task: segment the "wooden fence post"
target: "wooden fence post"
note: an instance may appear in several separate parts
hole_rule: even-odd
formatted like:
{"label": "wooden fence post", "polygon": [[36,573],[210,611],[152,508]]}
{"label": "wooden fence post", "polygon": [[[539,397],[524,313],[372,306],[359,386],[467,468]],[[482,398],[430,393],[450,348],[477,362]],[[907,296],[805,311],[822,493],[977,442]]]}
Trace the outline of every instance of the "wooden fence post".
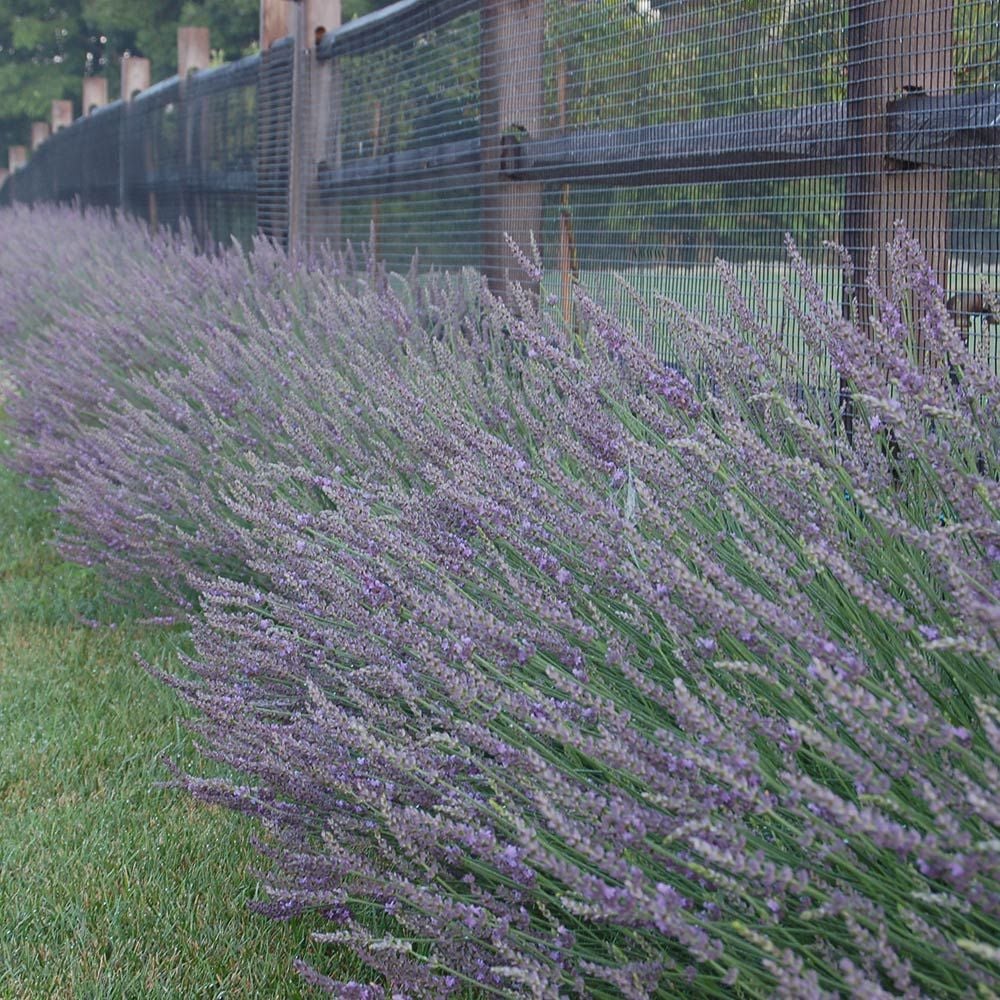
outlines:
{"label": "wooden fence post", "polygon": [[286,25],[291,27],[294,43],[291,122],[288,180],[288,250],[301,250],[316,232],[316,226],[309,221],[309,205],[319,200],[314,195],[317,177],[318,152],[325,143],[326,121],[330,110],[328,100],[330,88],[323,84],[323,75],[315,58],[315,50],[322,33],[339,27],[341,12],[340,0],[296,0]]}
{"label": "wooden fence post", "polygon": [[132,112],[131,103],[138,94],[149,88],[151,81],[150,62],[148,58],[124,55],[121,60],[120,98],[124,103],[121,121],[119,153],[119,207],[124,211],[129,209],[128,186],[129,167],[128,154],[129,145],[128,138],[130,130],[129,119]]}
{"label": "wooden fence post", "polygon": [[28,159],[28,151],[26,146],[22,145],[14,145],[8,147],[8,170],[12,174],[26,166]]}
{"label": "wooden fence post", "polygon": [[31,129],[31,149],[33,153],[50,135],[50,127],[48,122],[42,121],[32,122]]}
{"label": "wooden fence post", "polygon": [[208,196],[204,189],[203,169],[206,152],[207,112],[204,100],[196,98],[194,91],[195,85],[190,79],[192,74],[209,66],[211,54],[209,28],[188,26],[177,28],[178,75],[180,83],[179,111],[183,150],[185,180],[181,192],[182,202],[181,213],[186,215],[196,238],[203,247],[210,243],[208,216]]}
{"label": "wooden fence post", "polygon": [[265,52],[273,43],[293,33],[294,9],[291,0],[261,0],[260,8],[259,34],[261,51]]}
{"label": "wooden fence post", "polygon": [[302,0],[305,6],[306,18],[305,29],[309,48],[314,50],[326,33],[334,31],[340,27],[342,15],[341,6],[341,0]]}
{"label": "wooden fence post", "polygon": [[291,33],[294,39],[294,47],[292,69],[292,100],[290,128],[288,183],[288,220],[287,249],[291,252],[299,249],[302,240],[305,209],[304,165],[306,158],[306,131],[309,119],[307,107],[308,100],[309,68],[308,54],[313,46],[307,36],[307,19],[305,5],[301,0],[294,0],[290,17]]}
{"label": "wooden fence post", "polygon": [[480,19],[481,184],[482,188],[482,268],[493,291],[505,295],[510,281],[532,284],[506,244],[508,235],[526,254],[530,254],[532,239],[541,246],[542,182],[517,180],[520,143],[526,138],[541,135],[544,91],[544,0],[482,0]]}
{"label": "wooden fence post", "polygon": [[[879,248],[876,279],[883,284],[887,275],[884,245],[892,239],[894,224],[900,220],[921,244],[943,287],[947,280],[947,254],[950,225],[947,171],[888,158],[888,115],[896,99],[915,92],[942,93],[952,88],[953,0],[852,0],[849,11],[847,112],[851,162],[847,175],[842,237],[854,265],[853,282],[844,285],[845,312],[852,298],[858,302],[860,324],[870,325],[872,308],[866,285],[872,251]],[[915,347],[922,354],[923,344]]]}
{"label": "wooden fence post", "polygon": [[[287,0],[260,0],[260,30],[261,66],[257,108],[257,228],[260,233],[287,246],[289,232],[288,206],[289,165],[291,158],[291,110],[286,89],[288,77],[287,48],[275,46],[294,33],[297,5]],[[294,69],[289,93],[294,90]],[[291,53],[294,61],[294,46]]]}
{"label": "wooden fence post", "polygon": [[126,55],[121,59],[121,98],[125,103],[129,102],[139,93],[149,88],[151,81],[150,61],[146,58]]}
{"label": "wooden fence post", "polygon": [[94,111],[107,105],[108,101],[108,81],[106,77],[91,76],[83,78],[82,99],[82,113],[85,117]]}
{"label": "wooden fence post", "polygon": [[342,92],[341,67],[337,58],[320,61],[316,58],[316,51],[324,35],[336,31],[341,25],[341,0],[305,0],[305,38],[312,51],[308,63],[308,104],[305,125],[308,141],[302,166],[306,177],[303,208],[304,217],[300,225],[300,232],[308,247],[315,248],[324,243],[336,247],[340,245],[340,207],[338,202],[322,203],[317,185],[320,165],[324,163],[339,162],[340,124]]}
{"label": "wooden fence post", "polygon": [[211,62],[210,33],[207,27],[189,27],[178,27],[177,43],[178,49],[178,75],[183,82],[192,72],[208,68]]}
{"label": "wooden fence post", "polygon": [[51,104],[51,131],[55,133],[73,123],[73,104],[71,100],[53,100]]}

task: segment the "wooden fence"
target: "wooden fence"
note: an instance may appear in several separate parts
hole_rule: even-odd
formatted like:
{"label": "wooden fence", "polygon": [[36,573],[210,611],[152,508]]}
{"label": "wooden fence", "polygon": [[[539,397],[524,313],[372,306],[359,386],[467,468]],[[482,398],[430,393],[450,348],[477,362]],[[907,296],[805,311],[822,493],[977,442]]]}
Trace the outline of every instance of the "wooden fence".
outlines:
{"label": "wooden fence", "polygon": [[[648,290],[696,300],[712,291],[706,268],[716,254],[759,264],[777,259],[785,229],[818,255],[824,240],[846,245],[856,267],[841,295],[867,309],[866,279],[897,219],[921,240],[944,286],[951,290],[994,279],[998,262],[1000,131],[1000,27],[990,4],[966,0],[850,0],[846,2],[755,0],[407,0],[341,27],[338,0],[261,0],[261,55],[229,69],[182,75],[79,120],[39,144],[29,161],[13,151],[5,199],[77,198],[115,204],[158,223],[188,220],[208,239],[255,229],[292,245],[366,241],[397,267],[419,252],[423,266],[478,266],[498,292],[523,274],[507,238],[526,249],[536,244],[567,315],[571,283],[621,271]],[[107,139],[93,143],[102,116],[118,157],[109,156]]]}

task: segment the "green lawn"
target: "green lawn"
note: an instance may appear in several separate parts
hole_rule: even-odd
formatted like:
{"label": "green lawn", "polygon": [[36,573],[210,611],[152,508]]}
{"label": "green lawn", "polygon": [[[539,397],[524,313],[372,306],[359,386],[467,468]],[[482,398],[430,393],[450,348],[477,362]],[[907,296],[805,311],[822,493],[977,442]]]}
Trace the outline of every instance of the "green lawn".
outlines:
{"label": "green lawn", "polygon": [[[9,472],[0,469],[0,998],[298,997],[307,995],[291,965],[293,956],[317,959],[319,946],[310,943],[305,922],[278,924],[248,912],[245,903],[259,891],[251,871],[256,859],[247,842],[255,827],[238,816],[194,804],[184,793],[154,787],[166,777],[162,756],[193,760],[190,742],[177,719],[183,713],[176,697],[148,677],[133,659],[136,652],[153,662],[169,664],[184,636],[180,631],[146,628],[101,604],[99,583],[91,572],[63,562],[49,544],[53,521],[43,499],[23,487]],[[92,628],[82,620],[100,617],[116,623]]]}
{"label": "green lawn", "polygon": [[[699,315],[705,315],[711,307],[728,313],[725,290],[717,272],[710,264],[692,266],[651,266],[599,271],[584,271],[581,277],[582,284],[600,300],[611,305],[614,313],[638,320],[638,310],[631,296],[623,290],[623,283],[650,304],[659,296],[679,302]],[[802,345],[798,325],[783,302],[782,279],[790,279],[793,295],[799,299],[801,292],[798,280],[784,262],[751,261],[734,265],[734,272],[742,292],[752,303],[758,286],[762,292],[763,314],[770,328],[781,331],[785,346],[801,361]],[[1000,280],[996,274],[969,269],[958,260],[950,262],[949,291],[993,289],[1000,288]],[[1000,334],[997,327],[987,327],[977,320],[971,330],[970,349],[988,359],[994,372],[1000,372]],[[835,266],[814,264],[813,271],[830,303],[840,303],[842,274]],[[671,346],[656,321],[663,318],[654,307],[653,348],[671,360]],[[545,288],[550,296],[558,296],[559,274],[550,270],[545,277]]]}

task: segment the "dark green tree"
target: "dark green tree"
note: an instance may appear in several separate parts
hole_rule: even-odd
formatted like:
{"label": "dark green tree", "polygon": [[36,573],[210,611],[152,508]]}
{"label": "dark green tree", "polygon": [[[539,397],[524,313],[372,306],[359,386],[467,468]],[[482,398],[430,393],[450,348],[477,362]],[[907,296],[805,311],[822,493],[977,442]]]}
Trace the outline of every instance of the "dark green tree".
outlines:
{"label": "dark green tree", "polygon": [[259,0],[58,0],[0,0],[0,162],[5,161],[6,146],[28,141],[31,120],[48,120],[53,99],[73,99],[79,111],[81,79],[86,74],[102,74],[108,77],[111,98],[118,97],[120,57],[126,53],[149,57],[153,80],[165,79],[176,71],[176,30],[180,24],[209,26],[213,47],[223,60],[234,60],[252,49],[257,40]]}

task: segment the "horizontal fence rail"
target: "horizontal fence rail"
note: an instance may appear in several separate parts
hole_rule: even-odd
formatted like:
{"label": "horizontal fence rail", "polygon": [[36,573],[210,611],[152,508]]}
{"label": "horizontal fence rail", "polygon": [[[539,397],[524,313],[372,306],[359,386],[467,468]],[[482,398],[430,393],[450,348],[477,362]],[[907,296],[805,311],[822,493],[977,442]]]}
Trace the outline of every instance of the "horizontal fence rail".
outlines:
{"label": "horizontal fence rail", "polygon": [[[672,298],[697,311],[717,302],[722,290],[711,263],[729,258],[746,287],[757,284],[773,322],[785,323],[779,304],[786,232],[810,259],[829,296],[867,321],[869,278],[881,279],[886,262],[877,252],[901,220],[922,243],[947,294],[995,287],[1000,265],[1000,18],[989,0],[441,0],[404,0],[377,13],[314,35],[310,13],[319,0],[282,5],[287,35],[240,63],[170,80],[86,116],[50,136],[2,188],[3,201],[59,200],[122,208],[155,224],[187,224],[206,242],[263,234],[289,245],[366,246],[393,269],[477,266],[501,295],[512,278],[525,278],[507,238],[539,255],[545,269],[541,289],[572,322],[572,287],[582,284],[638,318],[655,301]],[[970,343],[996,357],[996,346],[977,316],[970,325]],[[846,277],[831,243],[845,247],[855,267]]]}

